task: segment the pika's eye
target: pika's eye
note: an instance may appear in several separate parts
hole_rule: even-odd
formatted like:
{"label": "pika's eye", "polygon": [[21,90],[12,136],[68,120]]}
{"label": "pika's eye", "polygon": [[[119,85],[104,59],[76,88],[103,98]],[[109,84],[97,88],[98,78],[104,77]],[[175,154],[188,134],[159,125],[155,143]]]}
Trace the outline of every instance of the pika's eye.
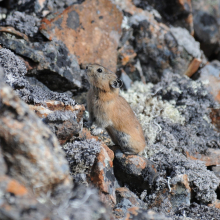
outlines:
{"label": "pika's eye", "polygon": [[103,71],[101,70],[103,69],[99,68],[98,67],[97,72],[101,73]]}

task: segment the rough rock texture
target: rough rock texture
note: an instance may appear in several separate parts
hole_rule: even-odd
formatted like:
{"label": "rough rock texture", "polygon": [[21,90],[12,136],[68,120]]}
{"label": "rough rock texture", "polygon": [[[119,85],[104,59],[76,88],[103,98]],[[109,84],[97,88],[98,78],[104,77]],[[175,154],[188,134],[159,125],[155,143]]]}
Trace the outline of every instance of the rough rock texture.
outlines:
{"label": "rough rock texture", "polygon": [[[42,43],[31,43],[17,39],[13,39],[7,34],[3,34],[1,37],[0,43],[4,46],[15,52],[17,54],[23,57],[27,60],[28,73],[35,76],[49,88],[53,90],[64,91],[72,89],[74,93],[77,89],[81,89],[83,87],[82,82],[83,72],[81,71],[74,55],[70,55],[68,50],[65,45],[61,41],[57,41]],[[5,50],[3,53],[7,53]]]}
{"label": "rough rock texture", "polygon": [[[159,29],[154,28],[154,25],[145,17],[135,16],[131,18],[132,26],[134,30],[134,48],[137,54],[141,64],[142,69],[147,81],[154,82],[158,82],[163,72],[168,69],[172,70],[172,71],[183,75],[187,69],[190,63],[193,58],[201,58],[201,53],[199,47],[199,45],[189,33],[188,31],[184,29],[179,27],[170,29],[159,26]],[[157,46],[158,44],[164,46]]]}
{"label": "rough rock texture", "polygon": [[38,31],[40,24],[40,19],[35,16],[31,16],[21,12],[17,11],[14,12],[8,16],[7,17],[6,21],[6,25],[11,26],[23,33],[31,37],[33,37]]}
{"label": "rough rock texture", "polygon": [[116,219],[130,219],[131,214],[136,215],[141,207],[143,210],[144,208],[146,209],[144,202],[141,200],[133,193],[128,189],[125,187],[119,187],[121,188],[117,188],[116,191],[117,204],[114,208],[114,214],[116,217]]}
{"label": "rough rock texture", "polygon": [[163,18],[171,24],[177,26],[183,27],[189,30],[189,32],[193,34],[194,33],[193,26],[193,22],[192,9],[191,0],[167,0],[163,1],[157,0],[133,0],[133,3],[138,7],[140,7],[147,10],[150,10],[150,6],[151,7],[157,10],[161,14]]}
{"label": "rough rock texture", "polygon": [[[4,77],[0,77],[0,90],[4,92],[0,99],[0,219],[38,219],[42,220],[49,219],[81,220],[112,219],[124,220],[133,219],[177,219],[181,220],[204,219],[219,219],[219,198],[220,192],[219,183],[220,143],[219,124],[219,105],[212,97],[218,98],[219,62],[208,62],[196,39],[200,41],[203,49],[209,60],[219,59],[219,39],[218,35],[220,13],[218,1],[192,0],[195,29],[197,33],[193,35],[191,0],[155,0],[84,0],[0,0],[0,64],[4,70]],[[95,137],[90,133],[93,128],[88,126],[88,114],[86,110],[85,94],[88,87],[85,71],[81,70],[79,65],[88,62],[98,62],[116,72],[118,77],[123,81],[125,91],[120,94],[127,99],[141,123],[145,134],[147,145],[143,155],[124,155],[118,150],[118,146],[113,146],[109,136],[104,132]],[[203,84],[199,81],[193,81],[187,77],[205,81],[209,80],[209,84]],[[28,106],[14,94],[12,89]],[[3,81],[7,82],[12,88],[4,84]]]}
{"label": "rough rock texture", "polygon": [[96,155],[100,152],[101,148],[101,146],[100,142],[99,142],[94,139],[88,139],[81,141],[76,141],[72,143],[67,143],[67,144],[63,146],[63,148],[66,154],[67,161],[69,162],[71,175],[73,176],[75,182],[86,182],[86,175],[89,174],[94,163],[96,158]]}
{"label": "rough rock texture", "polygon": [[8,0],[6,1],[10,1],[10,6],[7,6],[11,9],[15,8],[20,11],[30,13],[36,13],[39,17],[43,17],[49,13],[52,12],[61,11],[65,9],[67,7],[73,4],[80,3],[84,0],[61,0],[63,1],[55,0],[22,0],[18,1],[14,0]]}
{"label": "rough rock texture", "polygon": [[70,98],[69,98],[67,94],[63,93],[54,92],[50,90],[36,79],[37,78],[31,77],[25,77],[27,71],[25,67],[24,62],[15,55],[14,53],[7,49],[0,49],[0,63],[4,70],[5,78],[6,82],[13,87],[16,91],[16,92],[26,103],[31,104],[42,104],[46,101],[51,100],[61,101],[62,102],[66,105],[75,105],[75,101]]}
{"label": "rough rock texture", "polygon": [[220,104],[220,83],[219,85],[220,79],[220,62],[216,60],[214,60],[208,64],[200,70],[200,79],[205,83],[206,87],[210,93],[214,96],[215,100],[217,100]]}
{"label": "rough rock texture", "polygon": [[48,114],[44,121],[56,135],[58,139],[59,139],[61,144],[63,144],[74,136],[78,136],[80,132],[82,129],[82,120],[81,123],[78,123],[76,112],[68,111],[55,111],[49,114]]}
{"label": "rough rock texture", "polygon": [[122,185],[124,185],[128,186],[135,191],[142,192],[142,191],[151,189],[154,184],[155,184],[155,180],[157,177],[157,172],[152,163],[146,159],[142,157],[135,155],[124,155],[121,151],[117,150],[116,149],[114,163],[114,167],[115,175]]}
{"label": "rough rock texture", "polygon": [[122,14],[110,0],[98,1],[93,0],[91,1],[86,1],[79,5],[74,5],[69,7],[60,14],[55,14],[42,20],[41,31],[49,40],[56,39],[63,41],[70,53],[76,55],[77,59],[79,63],[99,63],[114,71],[116,70],[116,64],[117,56],[116,51],[121,32]]}
{"label": "rough rock texture", "polygon": [[[185,216],[190,219],[197,220],[215,219],[217,220],[219,218],[220,214],[220,213],[219,209],[208,207],[203,205],[199,205],[196,203],[194,203],[190,206],[184,206],[180,208],[182,209],[177,210],[175,214],[181,216],[181,215]],[[175,217],[174,220],[183,220],[186,218],[184,217]]]}
{"label": "rough rock texture", "polygon": [[[147,210],[149,211],[139,211],[138,214],[130,216],[133,218],[131,219],[138,220],[170,220],[173,218],[170,218],[161,213],[156,213],[156,212],[152,210]],[[187,220],[192,220],[190,219],[189,219]]]}
{"label": "rough rock texture", "polygon": [[[0,134],[2,149],[4,153],[8,168],[8,173],[16,178],[26,185],[32,187],[39,185],[41,191],[45,191],[53,188],[57,184],[69,180],[68,173],[68,165],[64,158],[63,153],[56,138],[51,132],[28,107],[26,104],[17,97],[12,89],[8,86],[1,86],[0,93]],[[47,163],[46,164],[43,158],[47,158]]]}
{"label": "rough rock texture", "polygon": [[107,200],[111,205],[115,205],[116,203],[116,197],[115,192],[116,184],[116,180],[114,172],[113,165],[114,154],[106,145],[102,143],[101,149],[98,155],[97,156],[96,161],[92,169],[92,171],[90,175],[91,181],[92,181],[94,185],[98,187],[100,191],[102,201],[106,201]]}
{"label": "rough rock texture", "polygon": [[17,97],[12,89],[3,83],[3,74],[1,70],[0,81],[0,147],[0,163],[1,167],[0,176],[1,199],[0,212],[0,219],[10,219],[14,220],[21,219],[37,219],[35,220],[52,219],[56,220],[65,219],[87,219],[89,220],[102,219],[110,220],[111,216],[107,207],[101,202],[95,189],[87,188],[80,186],[76,186],[72,189],[72,183],[70,182],[69,169],[68,165],[60,146],[55,136],[29,108],[26,104]]}
{"label": "rough rock texture", "polygon": [[[203,58],[203,53],[200,49],[200,45],[195,40],[186,29],[179,27],[169,27],[166,25],[157,21],[155,13],[136,8],[129,0],[121,2],[119,1],[115,1],[120,8],[126,12],[122,23],[123,33],[120,44],[121,48],[128,40],[132,49],[137,55],[135,58],[135,62],[131,61],[123,64],[122,65],[128,75],[136,75],[141,78],[144,74],[147,82],[149,81],[155,83],[160,81],[161,75],[168,70],[182,75],[184,74],[188,74],[190,67],[190,75],[193,75],[198,69],[200,65],[194,65],[194,69],[190,66],[192,61],[196,58],[200,62],[204,63],[207,62]],[[129,17],[127,13],[132,14]],[[119,65],[120,61],[118,61]]]}
{"label": "rough rock texture", "polygon": [[205,54],[208,58],[213,59],[219,58],[220,35],[220,30],[219,26],[220,22],[220,5],[219,1],[210,1],[202,0],[198,1],[196,0],[192,0],[192,7],[193,11],[194,23],[195,36],[197,40],[201,43],[201,47]]}
{"label": "rough rock texture", "polygon": [[[183,204],[190,205],[190,198],[205,203],[214,202],[217,197],[215,191],[219,184],[219,180],[212,172],[207,170],[206,166],[202,163],[198,161],[194,161],[186,157],[193,158],[189,155],[195,156],[196,152],[207,157],[205,162],[208,162],[209,151],[213,148],[219,149],[220,143],[220,134],[215,131],[215,127],[212,125],[209,117],[210,109],[218,105],[214,101],[201,82],[195,82],[186,77],[171,74],[167,73],[157,85],[153,86],[152,84],[144,85],[141,83],[135,83],[127,93],[121,93],[126,98],[137,115],[143,127],[146,137],[148,137],[148,145],[146,150],[148,157],[153,163],[155,168],[158,172],[158,176],[154,185],[154,189],[146,196],[145,200],[150,206],[150,208],[166,213],[170,212],[174,214],[175,207]],[[214,160],[212,155],[209,160],[218,164],[218,160]],[[183,181],[184,175],[187,175],[188,183]],[[201,159],[200,156],[192,159]],[[126,165],[127,169],[130,166]],[[173,196],[169,192],[171,191]]]}

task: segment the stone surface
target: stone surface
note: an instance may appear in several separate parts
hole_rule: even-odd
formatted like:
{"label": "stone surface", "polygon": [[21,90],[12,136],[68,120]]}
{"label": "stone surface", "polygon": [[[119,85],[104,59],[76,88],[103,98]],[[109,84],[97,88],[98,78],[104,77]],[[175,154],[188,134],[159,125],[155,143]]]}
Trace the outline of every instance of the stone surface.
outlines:
{"label": "stone surface", "polygon": [[133,0],[133,3],[137,6],[147,10],[150,6],[157,10],[160,13],[164,20],[175,26],[179,26],[188,29],[191,34],[195,33],[194,32],[193,25],[193,20],[192,9],[191,0],[167,0],[163,1],[157,0]]}
{"label": "stone surface", "polygon": [[205,83],[208,90],[219,103],[220,101],[220,66],[220,62],[216,60],[209,63],[204,67],[200,70],[200,79]]}
{"label": "stone surface", "polygon": [[195,73],[197,73],[195,72],[199,69],[201,62],[202,64],[202,60],[200,59],[194,58],[190,64],[189,64],[188,68],[184,74],[189,77],[190,77]]}
{"label": "stone surface", "polygon": [[47,86],[51,89],[57,91],[65,91],[71,89],[74,91],[83,87],[82,82],[83,73],[80,69],[75,56],[70,54],[66,46],[62,42],[58,41],[49,42],[41,43],[31,43],[17,39],[12,39],[7,35],[2,34],[1,38],[0,43],[5,47],[13,51],[17,54],[25,58],[28,69],[28,73],[36,77]]}
{"label": "stone surface", "polygon": [[0,133],[2,147],[8,166],[8,173],[16,178],[24,184],[31,187],[39,186],[38,191],[46,191],[53,188],[56,185],[65,181],[69,182],[69,178],[68,171],[69,173],[68,165],[64,158],[64,155],[55,136],[51,132],[28,107],[25,103],[18,98],[10,87],[2,85],[0,89]]}
{"label": "stone surface", "polygon": [[220,163],[220,149],[211,149],[211,148],[207,150],[205,154],[197,153],[191,154],[193,153],[186,152],[187,157],[193,160],[199,160],[205,162],[205,165],[208,166],[212,166],[219,165]]}
{"label": "stone surface", "polygon": [[47,38],[51,40],[55,38],[62,41],[66,46],[71,54],[76,56],[79,63],[98,63],[114,71],[116,70],[116,66],[117,56],[116,51],[121,32],[121,28],[122,14],[112,2],[108,0],[100,1],[91,0],[93,1],[86,1],[79,5],[74,5],[69,7],[60,14],[55,14],[42,20],[41,31]]}
{"label": "stone surface", "polygon": [[11,26],[23,33],[31,37],[33,37],[38,31],[40,24],[40,19],[35,16],[31,16],[21,12],[17,11],[14,12],[8,16],[7,17],[6,21],[6,25]]}
{"label": "stone surface", "polygon": [[209,1],[203,0],[199,1],[195,0],[192,0],[192,5],[193,11],[195,36],[197,40],[201,43],[201,47],[205,54],[208,58],[213,59],[219,58],[220,35],[219,31],[220,17],[220,5],[219,1]]}
{"label": "stone surface", "polygon": [[115,153],[114,166],[114,170],[116,178],[120,181],[122,185],[127,185],[132,189],[134,189],[140,192],[144,190],[149,190],[152,186],[157,176],[157,172],[152,163],[143,157],[135,155],[124,155],[120,150],[116,150]]}
{"label": "stone surface", "polygon": [[214,125],[218,132],[220,132],[220,109],[212,109],[210,113],[210,117],[212,121],[213,126]]}
{"label": "stone surface", "polygon": [[117,188],[116,191],[117,204],[114,208],[114,214],[116,217],[116,219],[129,219],[129,218],[131,214],[136,215],[137,215],[137,213],[140,208],[144,208],[144,202],[139,199],[136,195],[127,188],[125,187],[119,187],[121,188]]}
{"label": "stone surface", "polygon": [[[166,74],[167,70],[183,75],[184,73],[191,72],[192,66],[189,66],[194,59],[201,59],[202,54],[199,43],[195,41],[195,40],[186,29],[178,27],[170,27],[165,24],[158,22],[157,14],[150,10],[144,10],[137,8],[128,0],[124,1],[115,1],[120,8],[132,16],[125,15],[123,22],[123,32],[127,33],[124,38],[121,39],[121,45],[127,39],[137,55],[135,60],[140,62],[142,70],[136,69],[139,74],[139,78],[143,74],[145,77],[147,82],[149,81],[155,83],[159,81],[163,73]],[[125,72],[129,75],[133,75],[128,73],[128,66]],[[131,62],[126,65],[134,66]],[[159,6],[167,3],[158,3]],[[182,0],[182,4],[184,4]]]}
{"label": "stone surface", "polygon": [[[137,220],[141,219],[148,220],[170,220],[173,218],[166,217],[164,214],[160,213],[156,213],[156,212],[152,210],[147,210],[149,211],[142,211],[138,212],[138,214],[136,215],[132,215],[132,217],[131,215],[132,219]],[[190,220],[189,218],[188,220]]]}
{"label": "stone surface", "polygon": [[43,120],[49,127],[57,137],[60,143],[60,144],[64,144],[68,141],[75,136],[79,136],[80,132],[82,131],[83,123],[83,114],[86,108],[82,105],[77,105],[73,106],[69,105],[65,105],[64,103],[57,101],[45,101],[46,106],[38,105],[29,105],[29,106],[39,117],[43,119]]}

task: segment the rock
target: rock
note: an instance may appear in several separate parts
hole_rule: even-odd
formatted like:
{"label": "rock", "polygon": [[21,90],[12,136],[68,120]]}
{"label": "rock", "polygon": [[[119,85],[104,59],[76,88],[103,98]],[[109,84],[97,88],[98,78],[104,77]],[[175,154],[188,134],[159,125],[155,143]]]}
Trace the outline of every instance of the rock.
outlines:
{"label": "rock", "polygon": [[65,105],[64,103],[57,101],[45,101],[46,107],[44,106],[39,105],[33,106],[35,105],[29,105],[32,110],[41,118],[43,118],[43,120],[49,127],[57,137],[60,143],[60,144],[64,144],[68,141],[75,136],[79,136],[80,132],[82,131],[83,125],[83,114],[86,108],[82,105],[77,105],[73,106],[69,105]]}
{"label": "rock", "polygon": [[[20,219],[30,219],[28,218],[42,220],[46,218],[49,214],[49,208],[44,207],[39,203],[31,192],[31,191],[14,179],[7,176],[1,175],[0,178],[1,199],[0,212],[0,219],[9,219],[13,220]],[[29,212],[25,211],[27,210],[31,211]]]}
{"label": "rock", "polygon": [[72,175],[75,182],[79,182],[87,183],[88,176],[90,175],[91,171],[97,157],[101,150],[101,143],[97,141],[94,139],[84,139],[86,140],[79,141],[75,141],[72,143],[67,143],[67,144],[63,146],[64,152],[65,150],[67,160],[69,163],[71,175]]}
{"label": "rock", "polygon": [[[134,40],[135,50],[138,55],[144,75],[145,75],[146,81],[157,82],[159,81],[163,72],[167,69],[171,70],[176,73],[183,74],[187,71],[189,65],[194,58],[200,58],[201,54],[198,43],[194,39],[185,29],[179,28],[172,28],[164,27],[155,21],[153,23],[149,21],[148,17],[143,17],[136,15],[131,18],[133,23],[132,27],[134,28]],[[143,45],[145,49],[143,51]]]}
{"label": "rock", "polygon": [[[52,100],[59,101],[64,103],[64,105],[69,105],[73,106],[75,105],[75,101],[71,99],[67,93],[62,93],[54,92],[49,89],[43,84],[40,82],[34,77],[28,77],[26,76],[27,72],[24,62],[14,54],[14,53],[7,49],[0,49],[0,63],[4,70],[5,77],[5,81],[15,89],[17,94],[27,103],[32,105],[37,104],[45,105],[45,104],[48,100]],[[15,71],[11,72],[11,70],[12,69]]]}
{"label": "rock", "polygon": [[219,52],[220,36],[219,32],[220,16],[220,12],[219,7],[220,5],[218,1],[212,2],[202,0],[200,1],[192,0],[192,5],[193,11],[195,36],[197,40],[201,43],[201,48],[204,52],[207,57],[211,59],[215,59],[219,57]]}
{"label": "rock", "polygon": [[158,10],[158,11],[162,16],[165,21],[170,23],[175,26],[179,26],[188,29],[188,31],[192,34],[194,33],[193,24],[193,20],[192,9],[191,0],[166,0],[162,2],[159,0],[143,0],[145,1],[137,0],[133,0],[133,3],[138,7],[140,7],[146,10],[152,10],[152,8]]}
{"label": "rock", "polygon": [[[114,155],[113,151],[106,146],[107,145],[102,142],[101,143],[100,151],[98,154],[96,158],[96,160],[89,176],[89,177],[94,185],[100,190],[100,196],[102,200],[103,201],[107,202],[112,205],[111,206],[115,205],[116,201],[116,197],[115,193],[116,187],[116,181],[113,168],[113,163]],[[84,130],[84,134],[88,139],[95,138],[95,137],[90,134],[87,130]],[[83,135],[82,133],[81,136]]]}
{"label": "rock", "polygon": [[0,188],[1,192],[0,219],[10,219],[14,220],[21,219],[37,219],[41,220],[48,219],[60,220],[63,219],[78,220],[82,218],[90,220],[110,220],[111,216],[109,210],[100,200],[98,196],[98,192],[90,187],[76,186],[72,189],[72,184],[70,180],[68,165],[63,152],[55,136],[29,108],[26,104],[17,97],[12,89],[4,84],[2,71],[0,71],[0,151]]}
{"label": "rock", "polygon": [[212,109],[210,115],[211,121],[212,119],[212,124],[214,125],[218,132],[220,132],[220,109]]}
{"label": "rock", "polygon": [[43,19],[41,27],[41,31],[49,40],[56,39],[62,41],[68,49],[71,55],[76,55],[78,63],[98,63],[114,71],[116,70],[117,53],[116,52],[121,32],[122,13],[117,8],[110,0],[98,1],[93,0],[91,1],[85,1],[79,5],[74,5],[69,7],[60,14],[58,13]]}
{"label": "rock", "polygon": [[220,210],[213,207],[209,207],[205,205],[200,205],[196,203],[192,203],[192,205],[190,206],[184,206],[180,208],[182,209],[177,209],[175,213],[175,215],[182,216],[182,220],[186,219],[185,217],[190,220],[199,220],[214,219],[218,219],[220,214]]}
{"label": "rock", "polygon": [[[157,147],[160,148],[160,151],[151,157],[151,161],[155,163],[155,167],[158,171],[158,175],[162,178],[165,174],[166,178],[170,177],[170,183],[175,185],[179,183],[175,181],[179,178],[180,173],[182,175],[186,174],[188,177],[188,181],[184,180],[185,176],[182,180],[182,185],[186,190],[184,201],[182,196],[179,197],[186,205],[190,201],[189,196],[190,192],[187,181],[191,187],[191,195],[196,199],[205,203],[209,203],[215,201],[217,197],[215,191],[219,184],[219,179],[211,171],[207,170],[206,166],[201,161],[195,161],[188,159],[184,156],[178,153],[176,153],[172,150],[168,150],[161,145]],[[163,180],[158,178],[158,186],[162,186]],[[167,172],[171,175],[167,176],[166,172]],[[167,170],[165,173],[164,170]]]}
{"label": "rock", "polygon": [[213,207],[219,209],[220,209],[220,200],[217,199],[214,203],[210,204],[208,204],[209,207]]}
{"label": "rock", "polygon": [[114,214],[117,220],[118,219],[129,219],[129,218],[131,214],[136,215],[137,215],[138,210],[142,207],[143,209],[145,205],[143,201],[142,201],[133,193],[127,188],[125,187],[119,187],[121,188],[117,188],[116,191],[117,204],[114,208]]}
{"label": "rock", "polygon": [[14,0],[8,0],[8,5],[7,7],[12,10],[16,8],[18,11],[22,12],[31,13],[33,14],[34,13],[38,15],[38,17],[43,17],[49,13],[52,12],[62,11],[67,7],[73,4],[80,3],[83,1],[79,0],[65,0],[61,1],[57,0],[31,0],[33,1],[27,0],[18,1]]}
{"label": "rock", "polygon": [[17,11],[13,12],[8,16],[7,17],[6,21],[6,25],[11,26],[23,33],[31,37],[33,37],[38,31],[40,24],[40,19],[35,16],[28,15],[24,13]]}
{"label": "rock", "polygon": [[190,77],[195,73],[197,73],[195,72],[199,69],[201,62],[202,64],[202,60],[200,59],[194,58],[190,64],[189,64],[188,68],[184,74],[189,77]]}
{"label": "rock", "polygon": [[101,150],[98,155],[96,159],[96,161],[93,167],[90,178],[94,185],[98,187],[101,192],[101,197],[103,201],[109,201],[110,204],[114,205],[116,202],[115,190],[116,188],[116,180],[114,175],[113,166],[113,161],[114,155],[112,151],[104,144],[102,144]]}
{"label": "rock", "polygon": [[200,70],[200,80],[204,82],[208,90],[219,103],[220,101],[220,83],[219,85],[220,79],[220,62],[216,60],[209,63],[204,67]]}
{"label": "rock", "polygon": [[2,32],[9,33],[18,37],[22,38],[27,41],[29,40],[27,35],[24,34],[18,31],[14,28],[9,26],[10,27],[0,27],[0,31]]}
{"label": "rock", "polygon": [[172,182],[171,180],[173,186],[171,186],[171,200],[172,208],[180,207],[182,205],[190,205],[191,195],[191,190],[188,179],[188,176],[185,174],[181,175],[177,175],[174,179],[173,177]]}
{"label": "rock", "polygon": [[156,212],[152,210],[147,210],[149,211],[139,211],[137,215],[132,215],[132,217],[131,215],[132,219],[137,220],[141,219],[148,220],[170,220],[173,218],[166,217],[164,214],[160,213],[156,213]]}
{"label": "rock", "polygon": [[60,146],[56,138],[52,133],[30,109],[25,103],[18,98],[10,87],[2,84],[0,91],[0,134],[2,149],[6,159],[8,168],[8,174],[9,174],[27,186],[35,188],[33,187],[39,186],[38,191],[46,192],[54,187],[54,186],[64,182],[69,182],[69,172],[68,165],[60,148]]}
{"label": "rock", "polygon": [[[117,0],[116,3],[120,8],[132,16],[128,16],[125,14],[122,27],[124,27],[123,31],[130,33],[126,38],[131,46],[137,54],[136,61],[140,61],[142,70],[147,82],[151,82],[155,83],[160,81],[162,73],[166,74],[167,70],[183,75],[185,73],[192,72],[192,65],[190,66],[191,62],[195,59],[201,59],[203,55],[200,49],[200,45],[195,40],[186,29],[179,27],[169,27],[162,23],[158,23],[155,13],[137,8],[128,0],[119,3]],[[199,67],[194,67],[193,73]],[[126,68],[126,73],[130,76],[129,72]],[[158,2],[158,5],[166,4]],[[122,38],[121,43],[126,40]],[[142,72],[138,70],[140,76]],[[141,3],[143,2],[137,1]]]}
{"label": "rock", "polygon": [[205,165],[208,166],[212,166],[220,164],[220,149],[211,149],[211,148],[207,150],[205,154],[197,153],[191,154],[188,152],[186,152],[187,157],[193,160],[199,160],[205,162]]}
{"label": "rock", "polygon": [[[78,90],[83,88],[82,84],[84,72],[80,70],[80,69],[75,57],[71,55],[66,47],[62,42],[58,41],[49,42],[43,43],[31,43],[23,41],[16,39],[10,39],[9,35],[5,35],[1,37],[0,42],[2,44],[7,48],[14,51],[17,54],[25,58],[29,68],[28,71],[29,75],[32,75],[42,82],[52,90],[59,91],[63,92],[71,89],[74,93]],[[5,54],[10,52],[3,51]],[[31,59],[34,62],[30,62]],[[10,53],[10,57],[12,56]]]}
{"label": "rock", "polygon": [[140,192],[151,189],[151,188],[154,183],[157,176],[157,172],[152,163],[146,159],[140,156],[134,155],[124,155],[120,150],[116,150],[115,154],[114,165],[114,170],[116,178],[124,185],[128,185],[131,189],[136,190]]}
{"label": "rock", "polygon": [[[212,170],[219,179],[220,179],[220,166],[214,166],[213,165]],[[218,165],[219,165],[219,164],[218,163]]]}

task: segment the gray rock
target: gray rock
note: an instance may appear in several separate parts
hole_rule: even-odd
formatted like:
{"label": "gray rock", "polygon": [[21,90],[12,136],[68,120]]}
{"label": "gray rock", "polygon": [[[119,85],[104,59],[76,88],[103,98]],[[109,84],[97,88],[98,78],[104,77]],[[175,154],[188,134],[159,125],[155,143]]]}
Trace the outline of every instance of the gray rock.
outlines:
{"label": "gray rock", "polygon": [[[39,80],[45,84],[49,89],[56,91],[61,91],[63,92],[71,89],[74,93],[75,92],[80,89],[83,89],[83,80],[84,72],[80,70],[78,63],[76,59],[73,55],[69,55],[68,49],[66,47],[63,43],[59,41],[55,41],[43,43],[31,43],[24,41],[16,39],[11,39],[9,35],[2,35],[0,39],[0,43],[4,44],[4,47],[8,48],[13,51],[17,54],[25,58],[31,67],[28,73],[33,75]],[[30,62],[31,59],[34,63]]]}
{"label": "gray rock", "polygon": [[24,13],[18,11],[14,11],[16,12],[12,12],[8,17],[7,15],[6,24],[7,26],[11,26],[23,33],[31,37],[32,37],[38,32],[40,24],[40,19],[37,17],[32,15],[28,15]]}
{"label": "gray rock", "polygon": [[37,80],[36,78],[32,77],[26,77],[25,75],[27,72],[24,62],[14,54],[14,53],[7,49],[0,49],[0,64],[3,68],[5,76],[4,81],[5,81],[15,89],[16,93],[20,96],[22,100],[29,104],[43,104],[44,102],[45,101],[50,100],[54,100],[61,101],[66,105],[75,105],[75,101],[70,98],[67,94],[63,93],[54,92],[50,90],[44,85]]}
{"label": "gray rock", "polygon": [[80,141],[76,141],[72,143],[67,143],[67,144],[63,146],[64,152],[65,150],[67,160],[69,163],[71,174],[76,182],[81,181],[85,182],[85,177],[81,176],[90,172],[93,165],[95,161],[97,155],[100,151],[101,144],[97,141],[94,139],[87,139]]}

